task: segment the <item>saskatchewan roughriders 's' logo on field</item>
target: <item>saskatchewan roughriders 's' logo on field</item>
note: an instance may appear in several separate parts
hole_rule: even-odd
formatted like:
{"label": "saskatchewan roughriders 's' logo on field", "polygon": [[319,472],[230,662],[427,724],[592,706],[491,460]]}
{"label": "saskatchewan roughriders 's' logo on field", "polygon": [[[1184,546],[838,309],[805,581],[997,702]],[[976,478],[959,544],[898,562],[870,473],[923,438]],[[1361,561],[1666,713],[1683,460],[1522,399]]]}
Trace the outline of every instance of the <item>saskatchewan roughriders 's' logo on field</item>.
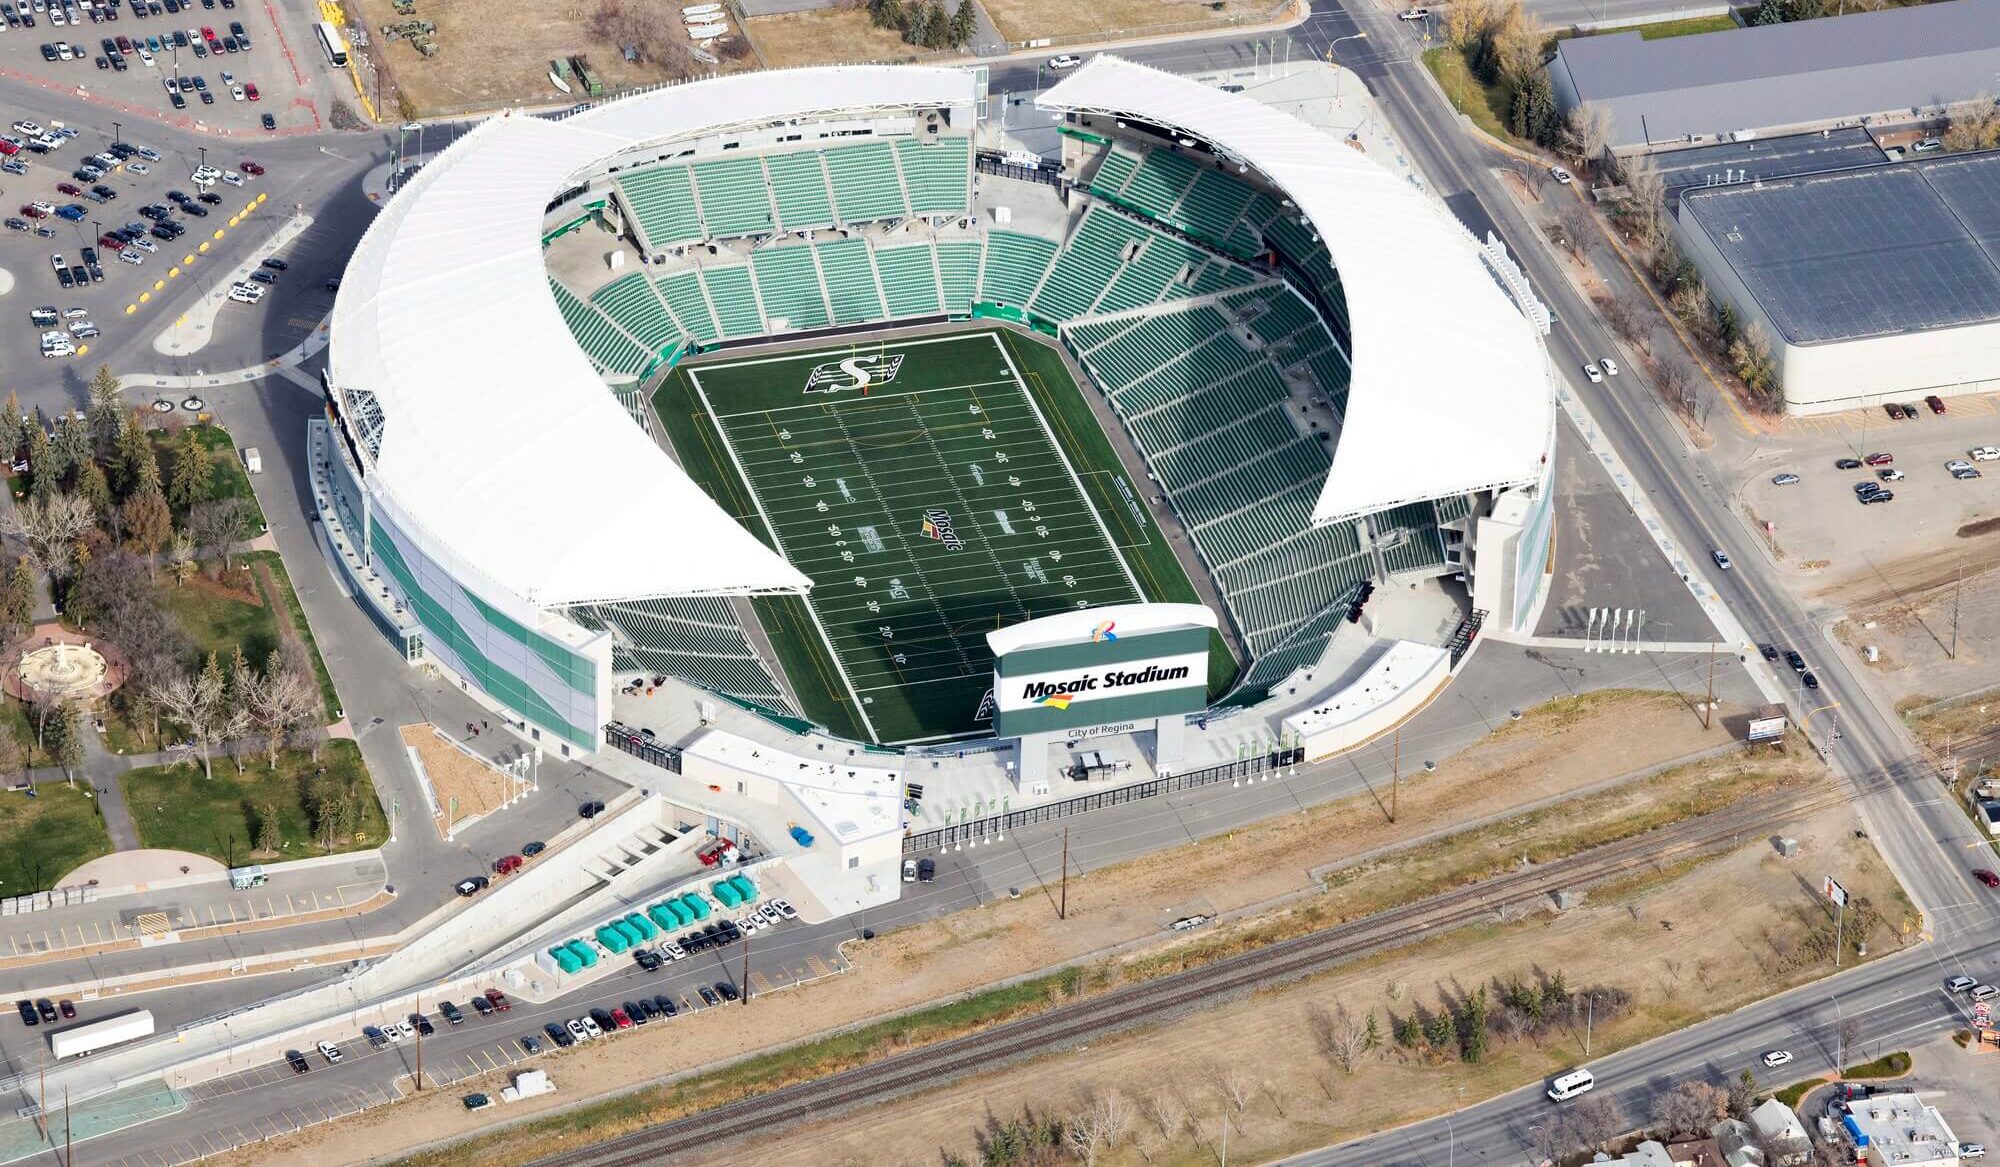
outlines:
{"label": "saskatchewan roughriders 's' logo on field", "polygon": [[833,393],[856,390],[865,395],[871,385],[880,385],[894,380],[904,360],[903,354],[890,355],[877,353],[857,355],[837,362],[817,365],[810,372],[805,393]]}

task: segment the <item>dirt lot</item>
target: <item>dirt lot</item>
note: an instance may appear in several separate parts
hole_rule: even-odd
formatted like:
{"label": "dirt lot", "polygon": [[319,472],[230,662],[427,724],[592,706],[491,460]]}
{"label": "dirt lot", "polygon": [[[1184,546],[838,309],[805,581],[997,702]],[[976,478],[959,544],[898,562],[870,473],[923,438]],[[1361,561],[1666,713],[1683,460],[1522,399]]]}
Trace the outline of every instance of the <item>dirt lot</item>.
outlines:
{"label": "dirt lot", "polygon": [[[387,68],[382,88],[382,118],[397,118],[399,106],[392,89],[407,99],[401,115],[414,118],[512,105],[558,105],[585,97],[581,85],[571,82],[576,92],[565,96],[547,78],[554,58],[584,53],[608,92],[675,79],[657,66],[625,62],[617,46],[588,31],[598,0],[569,0],[541,5],[507,5],[500,20],[493,5],[474,0],[418,0],[412,16],[398,16],[389,0],[347,0],[348,12],[364,19],[372,41],[369,52]],[[431,20],[437,27],[438,55],[424,58],[404,40],[390,41],[380,34],[383,25],[410,19]]]}
{"label": "dirt lot", "polygon": [[[1899,898],[1893,879],[1868,844],[1852,839],[1852,814],[1843,807],[1789,828],[1801,841],[1801,857],[1786,862],[1762,840],[1695,868],[1638,881],[1623,894],[1599,893],[1580,911],[1467,931],[1220,1008],[1177,1018],[1168,1026],[1091,1045],[757,1143],[756,1158],[770,1167],[823,1167],[828,1164],[936,1164],[945,1150],[977,1158],[976,1138],[989,1119],[1079,1113],[1094,1095],[1116,1088],[1134,1116],[1124,1143],[1096,1161],[1102,1165],[1213,1163],[1220,1115],[1234,1110],[1216,1065],[1219,1050],[1255,1050],[1249,1102],[1232,1120],[1230,1155],[1255,1163],[1402,1123],[1512,1088],[1582,1060],[1581,1035],[1561,1028],[1542,1043],[1496,1037],[1486,1060],[1477,1066],[1424,1057],[1390,1042],[1349,1077],[1316,1050],[1309,1008],[1376,1014],[1386,1036],[1397,1019],[1513,977],[1529,982],[1559,969],[1572,987],[1604,985],[1632,992],[1636,1007],[1625,1019],[1595,1026],[1592,1050],[1599,1055],[1775,991],[1771,965],[1825,918],[1803,874],[1828,865],[1880,903]],[[1152,1098],[1166,1090],[1194,1122],[1169,1138],[1150,1114]],[[1830,970],[1816,963],[1781,978],[1789,984],[1809,980]],[[739,1160],[741,1147],[686,1162],[722,1164]],[[1887,927],[1876,930],[1876,952],[1895,949]],[[1664,922],[1699,919],[1705,926],[1663,932]]]}
{"label": "dirt lot", "polygon": [[863,62],[893,62],[917,59],[921,54],[895,31],[876,27],[869,21],[866,9],[839,7],[753,18],[749,24],[752,37],[772,67],[792,67],[821,64]]}
{"label": "dirt lot", "polygon": [[[1658,693],[1602,692],[1540,707],[1427,774],[1405,780],[1397,824],[1389,824],[1375,800],[1367,796],[1276,819],[1205,844],[1166,851],[1071,880],[1069,923],[1058,924],[1043,897],[1004,900],[847,947],[856,974],[765,997],[752,1010],[711,1011],[542,1059],[562,1090],[553,1099],[509,1108],[509,1117],[541,1113],[749,1051],[772,1048],[832,1028],[951,996],[1006,977],[1060,965],[1117,944],[1161,935],[1161,912],[1185,900],[1190,888],[1203,887],[1215,910],[1228,911],[1291,896],[1316,886],[1312,870],[1380,848],[1463,827],[1478,814],[1519,810],[1602,784],[1610,776],[1656,765],[1718,743],[1676,696]],[[392,1133],[420,1129],[439,1139],[473,1132],[488,1124],[465,1115],[454,1095],[425,1098],[266,1145],[238,1164],[322,1166],[374,1158]],[[1582,800],[1607,822],[1674,798],[1691,777],[1709,776],[1718,768],[1705,765],[1698,774],[1647,780],[1609,800]],[[1378,866],[1367,878],[1342,880],[1338,900],[1343,910],[1363,909],[1367,887],[1396,888],[1410,877]],[[1567,821],[1559,809],[1534,815],[1538,830],[1558,830]],[[540,1141],[521,1153],[548,1153]]]}
{"label": "dirt lot", "polygon": [[[1929,561],[1921,573],[1912,569],[1904,589],[1881,588],[1859,600],[1836,631],[1859,657],[1865,645],[1879,648],[1880,660],[1864,667],[1880,690],[1901,708],[2000,685],[2000,590],[2000,571],[1969,575],[1960,586],[1953,563]],[[1954,613],[1958,631],[1954,646]]]}
{"label": "dirt lot", "polygon": [[[454,827],[461,827],[499,808],[508,796],[510,780],[491,766],[470,756],[441,739],[429,722],[399,727],[403,743],[417,753],[445,815],[434,822],[440,837],[446,837]],[[456,820],[452,818],[455,798]]]}
{"label": "dirt lot", "polygon": [[1171,28],[1267,22],[1280,17],[1275,0],[1102,0],[1098,3],[1081,4],[1068,0],[985,0],[984,7],[999,30],[1011,43],[1040,38],[1070,39],[1119,39]]}

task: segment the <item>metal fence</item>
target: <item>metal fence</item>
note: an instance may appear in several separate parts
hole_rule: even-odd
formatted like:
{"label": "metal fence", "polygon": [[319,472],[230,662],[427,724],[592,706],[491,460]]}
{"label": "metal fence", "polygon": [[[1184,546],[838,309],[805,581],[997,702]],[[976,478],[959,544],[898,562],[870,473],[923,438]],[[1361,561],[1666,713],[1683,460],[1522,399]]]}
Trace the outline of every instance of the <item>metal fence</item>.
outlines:
{"label": "metal fence", "polygon": [[1241,780],[1303,762],[1303,748],[1278,750],[1200,770],[1158,778],[906,836],[902,844],[905,855],[940,849],[953,844],[989,837],[1026,826],[1214,784]]}

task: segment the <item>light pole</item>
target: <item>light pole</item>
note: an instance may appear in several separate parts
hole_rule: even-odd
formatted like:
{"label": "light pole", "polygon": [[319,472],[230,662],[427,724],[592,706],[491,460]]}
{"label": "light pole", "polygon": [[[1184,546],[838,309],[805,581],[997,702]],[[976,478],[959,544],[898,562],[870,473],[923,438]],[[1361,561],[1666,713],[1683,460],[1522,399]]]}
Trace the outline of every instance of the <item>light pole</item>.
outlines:
{"label": "light pole", "polygon": [[1365,31],[1336,38],[1329,43],[1327,51],[1327,61],[1336,66],[1336,84],[1335,101],[1339,100],[1344,70],[1340,69],[1335,58],[1335,49],[1340,42],[1352,40],[1365,40],[1370,35]]}
{"label": "light pole", "polygon": [[121,144],[122,140],[121,135],[122,131],[122,127],[121,123],[115,121],[111,123],[114,128],[114,144]]}

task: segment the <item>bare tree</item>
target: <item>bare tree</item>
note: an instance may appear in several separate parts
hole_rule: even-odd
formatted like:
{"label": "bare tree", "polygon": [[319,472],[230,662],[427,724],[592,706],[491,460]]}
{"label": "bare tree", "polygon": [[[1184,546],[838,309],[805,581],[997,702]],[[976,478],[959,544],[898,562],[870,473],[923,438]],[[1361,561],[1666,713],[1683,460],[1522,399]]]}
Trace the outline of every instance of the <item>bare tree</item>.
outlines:
{"label": "bare tree", "polygon": [[189,509],[188,532],[194,541],[199,555],[218,561],[218,573],[227,567],[229,556],[235,544],[251,536],[251,510],[242,498],[227,498],[198,503]]}
{"label": "bare tree", "polygon": [[1701,1081],[1689,1081],[1680,1083],[1656,1099],[1654,1107],[1654,1121],[1670,1139],[1688,1139],[1705,1137],[1712,1126],[1728,1115],[1729,1096],[1726,1090]]}
{"label": "bare tree", "polygon": [[32,563],[56,584],[67,578],[75,567],[77,540],[94,526],[94,517],[89,503],[77,495],[58,493],[42,497],[31,496],[0,516],[0,533],[22,539]]}
{"label": "bare tree", "polygon": [[1148,1116],[1169,1144],[1178,1138],[1187,1125],[1188,1117],[1188,1107],[1183,1096],[1177,1087],[1168,1085],[1156,1087],[1147,1099],[1146,1106]]}
{"label": "bare tree", "polygon": [[1600,1149],[1621,1131],[1623,1120],[1618,1105],[1611,1096],[1594,1092],[1568,1105],[1565,1128],[1574,1145],[1585,1151],[1594,1151]]}
{"label": "bare tree", "polygon": [[1625,161],[1621,168],[1634,212],[1634,221],[1643,242],[1650,248],[1658,241],[1666,214],[1666,191],[1664,179],[1650,156],[1642,155]]}
{"label": "bare tree", "polygon": [[690,43],[683,24],[669,6],[616,0],[599,0],[590,22],[590,32],[622,47],[631,46],[640,59],[659,67],[674,77],[686,77],[691,69]]}
{"label": "bare tree", "polygon": [[1332,1011],[1314,1003],[1308,1010],[1308,1026],[1318,1052],[1345,1073],[1351,1075],[1361,1059],[1379,1043],[1379,1031],[1372,1024],[1372,1015],[1354,1016],[1338,1003]]}
{"label": "bare tree", "polygon": [[1572,199],[1565,201],[1557,213],[1557,219],[1568,241],[1564,246],[1574,258],[1581,258],[1587,238],[1596,228],[1589,210],[1580,202]]}
{"label": "bare tree", "polygon": [[1562,137],[1562,150],[1580,169],[1595,168],[1610,146],[1612,131],[1612,119],[1609,110],[1587,101],[1573,109],[1566,120]]}
{"label": "bare tree", "polygon": [[1690,422],[1696,421],[1696,382],[1686,363],[1673,355],[1666,355],[1657,364],[1656,381],[1662,396]]}
{"label": "bare tree", "polygon": [[241,736],[249,729],[249,711],[231,706],[222,676],[211,654],[210,667],[197,674],[179,676],[148,689],[147,696],[169,720],[181,726],[190,734],[190,739],[175,749],[190,761],[199,757],[206,778],[212,779],[212,754],[218,744]]}
{"label": "bare tree", "polygon": [[1543,181],[1547,173],[1538,162],[1525,159],[1513,159],[1509,167],[1521,183],[1527,195],[1538,202],[1542,200]]}
{"label": "bare tree", "polygon": [[266,672],[248,687],[248,710],[251,720],[264,735],[268,765],[275,771],[279,753],[288,735],[319,711],[320,696],[317,687],[298,673],[283,669]]}
{"label": "bare tree", "polygon": [[1837,1044],[1835,1066],[1836,1073],[1843,1070],[1849,1055],[1861,1035],[1862,1027],[1860,1019],[1856,1017],[1844,1017],[1836,1027]]}
{"label": "bare tree", "polygon": [[1087,1167],[1094,1167],[1098,1157],[1116,1141],[1109,1128],[1109,1119],[1100,1096],[1081,1111],[1070,1116],[1063,1124],[1064,1141],[1077,1159]]}
{"label": "bare tree", "polygon": [[1254,1096],[1257,1088],[1256,1080],[1240,1066],[1216,1064],[1211,1067],[1211,1080],[1236,1113],[1240,1115]]}

